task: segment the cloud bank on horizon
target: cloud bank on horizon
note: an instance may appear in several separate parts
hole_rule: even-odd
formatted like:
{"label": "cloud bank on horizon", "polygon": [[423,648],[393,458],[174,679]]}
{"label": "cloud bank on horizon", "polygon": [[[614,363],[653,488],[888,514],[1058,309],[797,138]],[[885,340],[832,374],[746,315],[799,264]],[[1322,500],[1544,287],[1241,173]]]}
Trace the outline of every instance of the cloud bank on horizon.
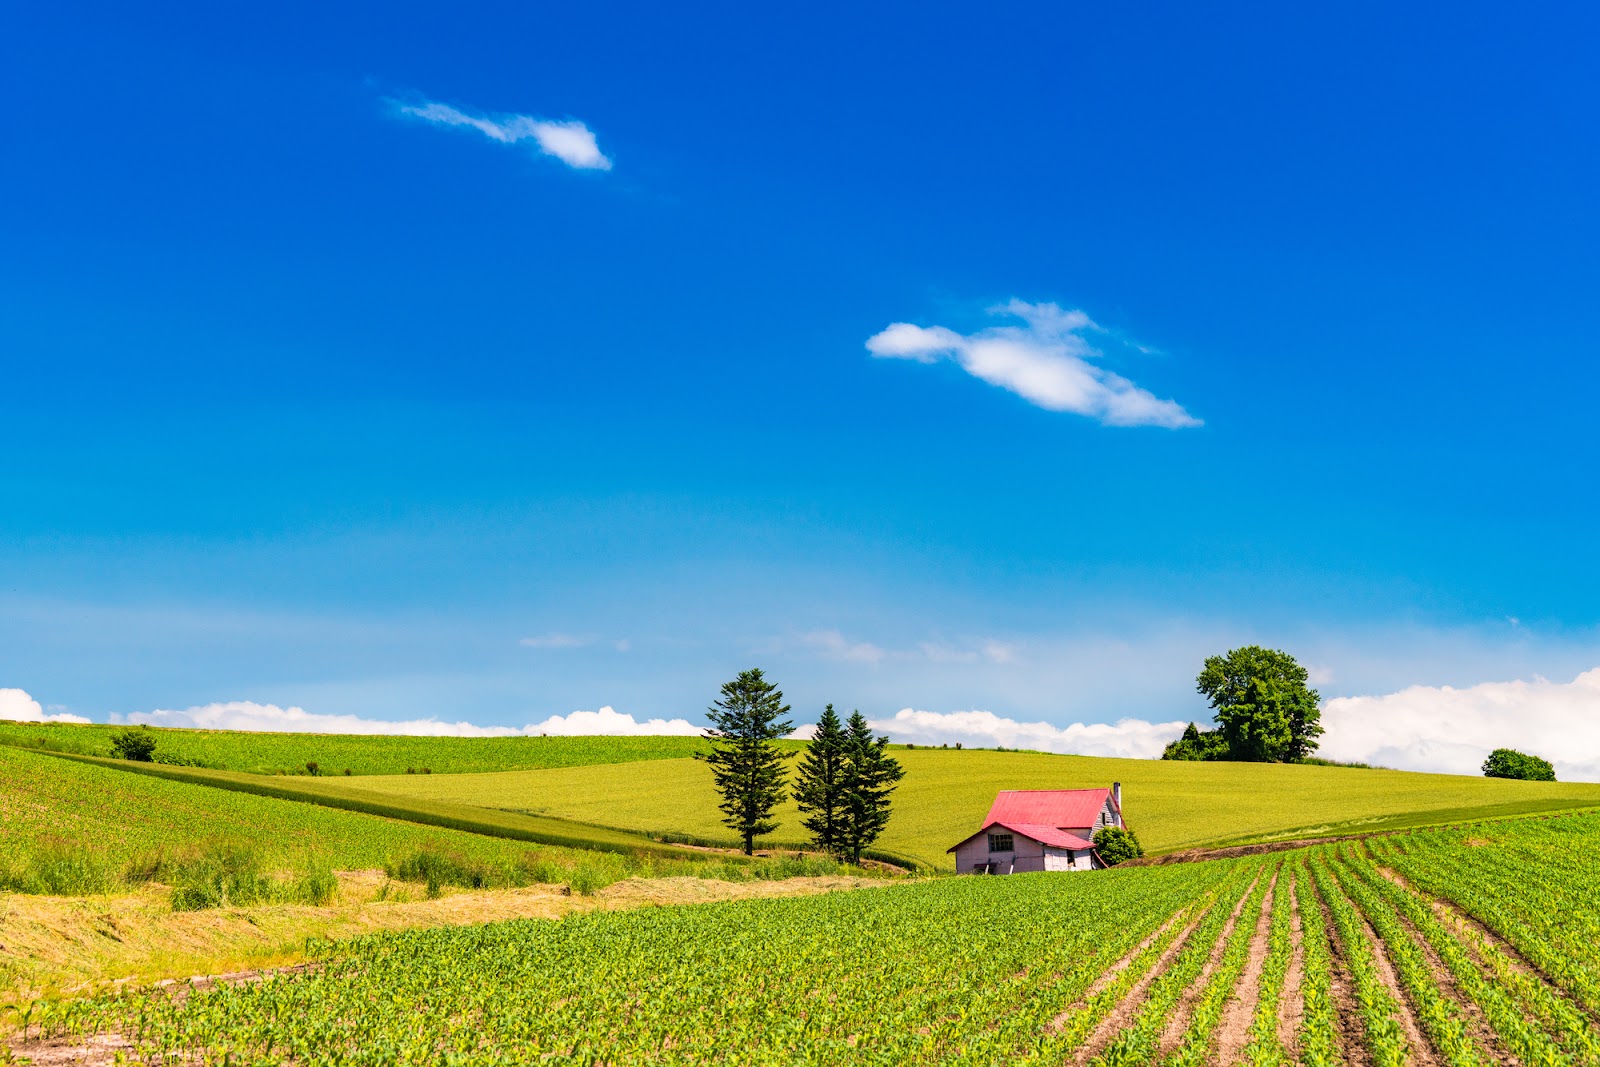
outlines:
{"label": "cloud bank on horizon", "polygon": [[1064,310],[1054,303],[1033,304],[1015,299],[989,311],[1023,320],[1023,326],[995,326],[966,335],[942,326],[924,327],[896,321],[866,342],[867,349],[876,358],[906,359],[929,364],[949,358],[974,377],[1007,390],[1044,409],[1085,415],[1109,426],[1156,426],[1173,429],[1199,426],[1203,423],[1174,401],[1159,398],[1125,378],[1090,361],[1102,355],[1085,337],[1086,332],[1107,333],[1080,310]]}
{"label": "cloud bank on horizon", "polygon": [[[1387,695],[1332,698],[1324,703],[1320,756],[1405,770],[1476,775],[1489,751],[1499,747],[1517,748],[1551,760],[1561,781],[1600,781],[1600,670],[1598,666],[1565,683],[1543,679],[1490,682],[1464,688],[1415,686]],[[557,715],[519,727],[487,726],[429,718],[400,721],[311,712],[302,708],[238,701],[111,716],[113,723],[258,731],[466,737],[699,735],[705,728],[682,718],[637,718],[608,706]],[[872,720],[872,727],[897,743],[1022,748],[1065,754],[1146,759],[1159,757],[1164,746],[1179,736],[1188,721],[1153,722],[1129,717],[1110,723],[1073,723],[1067,726],[1017,720],[980,709],[941,712],[904,708],[890,717]],[[89,723],[90,719],[64,712],[49,712],[25,690],[0,687],[0,719],[27,722]],[[811,725],[801,725],[791,736],[809,738]]]}
{"label": "cloud bank on horizon", "polygon": [[600,150],[594,134],[583,121],[573,119],[554,121],[521,114],[476,115],[441,102],[427,101],[412,103],[394,101],[400,114],[435,125],[473,129],[494,141],[509,145],[530,139],[542,154],[556,158],[574,169],[607,171],[612,168],[612,161]]}

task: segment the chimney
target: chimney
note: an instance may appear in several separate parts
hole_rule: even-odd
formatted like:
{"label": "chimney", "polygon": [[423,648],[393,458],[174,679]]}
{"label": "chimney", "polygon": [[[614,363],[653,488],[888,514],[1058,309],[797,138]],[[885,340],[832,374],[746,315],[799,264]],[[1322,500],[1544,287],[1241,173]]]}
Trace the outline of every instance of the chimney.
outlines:
{"label": "chimney", "polygon": [[1122,823],[1122,788],[1120,782],[1114,782],[1112,786],[1112,794],[1119,827]]}

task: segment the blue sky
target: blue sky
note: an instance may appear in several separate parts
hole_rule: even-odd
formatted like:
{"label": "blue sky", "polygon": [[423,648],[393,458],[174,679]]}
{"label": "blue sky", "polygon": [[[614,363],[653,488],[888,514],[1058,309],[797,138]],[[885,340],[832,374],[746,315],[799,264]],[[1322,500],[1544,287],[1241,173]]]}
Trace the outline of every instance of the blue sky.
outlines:
{"label": "blue sky", "polygon": [[1599,148],[1588,7],[1222,5],[810,8],[803,12],[584,5],[565,8],[279,4],[261,10],[61,4],[15,12],[0,47],[0,374],[0,681],[52,710],[96,719],[244,701],[320,714],[519,725],[584,708],[699,720],[719,681],[762,663],[807,716],[827,700],[885,717],[903,708],[1066,724],[1203,717],[1192,682],[1202,656],[1248,639],[1296,651],[1334,698],[1545,677],[1564,683],[1600,663],[1595,423]]}

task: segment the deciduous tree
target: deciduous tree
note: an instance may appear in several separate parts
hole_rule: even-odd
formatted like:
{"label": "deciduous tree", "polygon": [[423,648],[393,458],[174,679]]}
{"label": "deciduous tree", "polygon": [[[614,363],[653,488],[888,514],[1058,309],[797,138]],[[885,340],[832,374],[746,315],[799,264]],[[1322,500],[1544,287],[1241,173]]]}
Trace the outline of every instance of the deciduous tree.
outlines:
{"label": "deciduous tree", "polygon": [[1314,751],[1323,730],[1320,724],[1319,694],[1308,686],[1308,673],[1289,653],[1247,645],[1207,659],[1197,681],[1197,690],[1209,699],[1228,750],[1228,760],[1279,762],[1304,758]]}

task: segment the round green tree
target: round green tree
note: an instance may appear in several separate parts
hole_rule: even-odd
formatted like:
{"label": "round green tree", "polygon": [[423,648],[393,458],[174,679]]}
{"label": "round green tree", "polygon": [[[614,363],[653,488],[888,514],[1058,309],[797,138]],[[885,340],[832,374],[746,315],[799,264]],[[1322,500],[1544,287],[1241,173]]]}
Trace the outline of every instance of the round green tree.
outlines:
{"label": "round green tree", "polygon": [[1319,694],[1308,686],[1308,673],[1289,653],[1247,645],[1207,659],[1197,680],[1197,690],[1209,699],[1228,751],[1226,759],[1257,762],[1283,762],[1305,758],[1315,750],[1323,730],[1320,724]]}

